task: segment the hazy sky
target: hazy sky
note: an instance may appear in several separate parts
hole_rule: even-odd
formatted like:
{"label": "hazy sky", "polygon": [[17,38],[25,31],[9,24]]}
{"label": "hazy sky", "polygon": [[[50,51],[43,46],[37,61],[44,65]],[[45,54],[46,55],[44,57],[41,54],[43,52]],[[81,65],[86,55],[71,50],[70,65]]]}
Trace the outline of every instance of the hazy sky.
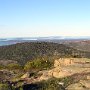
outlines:
{"label": "hazy sky", "polygon": [[0,37],[24,37],[41,36],[90,36],[90,0],[0,0]]}

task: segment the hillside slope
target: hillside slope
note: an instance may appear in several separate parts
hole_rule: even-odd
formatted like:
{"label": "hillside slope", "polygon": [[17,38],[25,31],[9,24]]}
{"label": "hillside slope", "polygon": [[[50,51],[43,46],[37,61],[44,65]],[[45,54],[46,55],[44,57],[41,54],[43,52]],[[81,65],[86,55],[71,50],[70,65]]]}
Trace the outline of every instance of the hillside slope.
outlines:
{"label": "hillside slope", "polygon": [[6,46],[1,46],[0,49],[0,60],[6,59],[11,60],[15,60],[19,62],[21,64],[25,64],[28,60],[32,60],[36,58],[51,57],[57,56],[58,57],[90,57],[90,53],[89,52],[85,52],[75,49],[72,48],[64,45],[62,44],[53,43],[47,42],[31,42],[29,43],[20,43],[12,45]]}
{"label": "hillside slope", "polygon": [[76,49],[85,51],[90,52],[90,40],[77,40],[73,41],[63,42],[63,44],[64,44],[71,47]]}

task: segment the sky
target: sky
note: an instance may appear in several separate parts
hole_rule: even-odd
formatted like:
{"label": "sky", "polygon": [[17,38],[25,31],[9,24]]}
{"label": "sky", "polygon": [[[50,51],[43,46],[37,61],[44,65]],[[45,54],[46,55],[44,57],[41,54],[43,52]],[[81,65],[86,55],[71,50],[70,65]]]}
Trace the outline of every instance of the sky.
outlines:
{"label": "sky", "polygon": [[39,37],[50,36],[90,36],[90,0],[0,0],[0,38],[7,37]]}

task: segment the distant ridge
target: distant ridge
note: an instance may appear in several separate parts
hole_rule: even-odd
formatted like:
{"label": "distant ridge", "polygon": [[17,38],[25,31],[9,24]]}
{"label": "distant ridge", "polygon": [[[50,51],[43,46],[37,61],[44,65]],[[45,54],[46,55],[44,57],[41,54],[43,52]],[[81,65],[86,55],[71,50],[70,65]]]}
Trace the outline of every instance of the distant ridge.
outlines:
{"label": "distant ridge", "polygon": [[61,40],[59,41],[66,40],[90,40],[90,36],[74,37],[70,36],[51,36],[49,37],[27,37],[13,38],[1,38],[0,41],[0,46],[6,45],[17,44],[15,43],[29,42],[43,41],[48,41],[46,42],[51,41],[52,42],[56,40]]}

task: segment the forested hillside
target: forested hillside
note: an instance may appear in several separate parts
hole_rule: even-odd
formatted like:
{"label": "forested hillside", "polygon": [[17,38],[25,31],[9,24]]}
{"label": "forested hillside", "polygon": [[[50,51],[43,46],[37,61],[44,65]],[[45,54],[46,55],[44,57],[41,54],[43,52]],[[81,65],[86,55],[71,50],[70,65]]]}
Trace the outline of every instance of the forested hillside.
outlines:
{"label": "forested hillside", "polygon": [[5,46],[1,46],[0,49],[0,60],[15,60],[19,62],[21,64],[25,64],[28,60],[32,60],[36,58],[41,58],[48,57],[50,58],[57,57],[61,58],[59,57],[90,57],[90,53],[88,52],[79,51],[79,50],[71,48],[72,47],[68,47],[62,44],[53,43],[47,42],[31,42],[29,43],[20,43],[13,45]]}

